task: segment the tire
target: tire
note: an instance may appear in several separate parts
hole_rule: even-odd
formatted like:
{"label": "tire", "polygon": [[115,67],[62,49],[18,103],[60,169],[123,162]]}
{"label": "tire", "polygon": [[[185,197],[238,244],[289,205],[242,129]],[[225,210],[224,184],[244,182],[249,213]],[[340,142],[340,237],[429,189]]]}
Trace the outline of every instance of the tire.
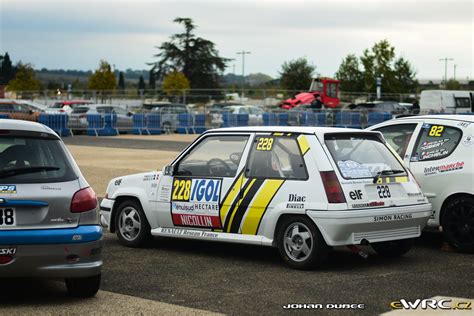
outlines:
{"label": "tire", "polygon": [[99,274],[94,276],[82,278],[69,278],[65,279],[66,286],[68,293],[71,297],[85,298],[94,296],[98,291],[100,287],[101,279],[101,274]]}
{"label": "tire", "polygon": [[126,246],[135,248],[143,246],[147,241],[151,239],[151,229],[146,217],[140,204],[134,200],[126,200],[119,205],[117,209],[117,213],[115,217],[115,221],[116,235],[121,243]]}
{"label": "tire", "polygon": [[447,242],[459,252],[466,252],[470,253],[474,252],[474,198],[469,196],[463,196],[450,201],[443,209],[441,215],[441,224],[443,228],[443,233]]}
{"label": "tire", "polygon": [[371,244],[372,248],[380,255],[386,257],[398,257],[402,256],[408,252],[412,247],[414,243],[414,239],[404,239],[400,240],[396,240],[384,242],[374,243]]}
{"label": "tire", "polygon": [[281,256],[286,264],[295,269],[304,270],[314,269],[322,264],[328,255],[328,247],[318,229],[312,220],[304,216],[293,216],[285,219],[279,224],[276,237],[277,239],[277,245]]}

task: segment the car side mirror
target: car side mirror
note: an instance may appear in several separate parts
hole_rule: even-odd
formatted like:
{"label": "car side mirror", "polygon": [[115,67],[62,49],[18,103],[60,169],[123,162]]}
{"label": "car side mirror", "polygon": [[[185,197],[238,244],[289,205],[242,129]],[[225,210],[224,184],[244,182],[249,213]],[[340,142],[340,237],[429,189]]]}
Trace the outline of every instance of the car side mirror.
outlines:
{"label": "car side mirror", "polygon": [[174,166],[170,165],[168,165],[164,167],[164,172],[163,172],[165,176],[173,176],[174,174]]}

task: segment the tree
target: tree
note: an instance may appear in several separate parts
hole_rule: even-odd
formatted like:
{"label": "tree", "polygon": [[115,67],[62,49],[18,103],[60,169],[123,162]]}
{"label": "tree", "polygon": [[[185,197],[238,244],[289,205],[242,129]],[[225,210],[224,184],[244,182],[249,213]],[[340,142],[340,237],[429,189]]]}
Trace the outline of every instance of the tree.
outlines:
{"label": "tree", "polygon": [[8,90],[13,91],[32,91],[41,89],[41,82],[36,78],[34,70],[32,64],[24,64],[20,62],[15,66],[17,70],[14,79],[10,80],[7,85]]}
{"label": "tree", "polygon": [[360,68],[359,60],[354,54],[350,54],[344,58],[336,74],[336,78],[341,81],[341,90],[348,92],[359,92],[363,90],[363,74]]}
{"label": "tree", "polygon": [[140,76],[139,79],[137,90],[138,94],[143,94],[146,87],[145,82],[143,76]]}
{"label": "tree", "polygon": [[122,92],[120,93],[124,93],[125,89],[125,83],[124,76],[122,71],[120,71],[119,74],[118,89]]}
{"label": "tree", "polygon": [[287,62],[283,62],[282,69],[280,73],[281,78],[280,81],[282,88],[289,90],[308,90],[310,86],[315,68],[314,66],[309,64],[305,57]]}
{"label": "tree", "polygon": [[446,83],[446,90],[459,90],[461,87],[460,82],[454,79],[449,79]]}
{"label": "tree", "polygon": [[[385,93],[394,93],[415,92],[418,83],[415,77],[416,73],[409,62],[402,57],[396,59],[395,49],[386,39],[378,42],[370,49],[365,49],[358,62],[356,55],[348,55],[342,62],[336,75],[341,81],[341,86],[344,91],[354,91],[355,88],[362,92],[374,92],[376,89],[376,78],[382,78],[382,91]],[[358,74],[359,65],[363,67]],[[348,84],[345,83],[348,79]]]}
{"label": "tree", "polygon": [[2,57],[0,67],[0,85],[5,85],[15,77],[16,72],[16,68],[14,67],[13,66],[9,55],[8,52],[3,56]]}
{"label": "tree", "polygon": [[177,18],[173,21],[184,26],[185,30],[183,33],[176,34],[170,37],[170,41],[162,43],[158,48],[160,52],[154,56],[160,60],[152,64],[157,79],[162,80],[166,74],[175,71],[182,72],[189,81],[191,88],[218,88],[218,75],[223,72],[229,59],[220,57],[214,43],[201,37],[197,37],[193,32],[196,27],[191,18]]}
{"label": "tree", "polygon": [[89,78],[88,85],[89,89],[94,90],[101,91],[111,90],[115,89],[116,85],[116,80],[111,68],[110,64],[104,60],[101,60],[99,67]]}
{"label": "tree", "polygon": [[155,76],[154,71],[152,68],[149,72],[149,89],[154,90],[155,90],[156,86],[156,80]]}
{"label": "tree", "polygon": [[177,96],[181,94],[190,88],[190,85],[189,81],[183,73],[179,72],[172,72],[170,73],[164,77],[163,81],[162,86],[163,91],[169,96]]}

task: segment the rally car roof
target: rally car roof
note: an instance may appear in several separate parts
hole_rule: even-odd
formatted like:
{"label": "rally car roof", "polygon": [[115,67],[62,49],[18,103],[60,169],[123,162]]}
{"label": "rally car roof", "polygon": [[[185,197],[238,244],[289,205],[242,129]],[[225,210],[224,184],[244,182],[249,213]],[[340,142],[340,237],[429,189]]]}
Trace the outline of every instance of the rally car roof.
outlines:
{"label": "rally car roof", "polygon": [[315,134],[337,133],[358,132],[368,132],[363,130],[357,129],[344,128],[326,127],[312,127],[290,126],[246,126],[242,127],[237,127],[223,128],[213,129],[206,132],[212,133],[215,132],[250,132],[254,133],[263,132],[273,132],[292,133]]}
{"label": "rally car roof", "polygon": [[405,116],[395,119],[398,120],[403,120],[422,119],[426,119],[451,120],[462,121],[474,123],[474,115],[464,114],[465,115],[455,114],[445,114],[443,115],[421,115]]}

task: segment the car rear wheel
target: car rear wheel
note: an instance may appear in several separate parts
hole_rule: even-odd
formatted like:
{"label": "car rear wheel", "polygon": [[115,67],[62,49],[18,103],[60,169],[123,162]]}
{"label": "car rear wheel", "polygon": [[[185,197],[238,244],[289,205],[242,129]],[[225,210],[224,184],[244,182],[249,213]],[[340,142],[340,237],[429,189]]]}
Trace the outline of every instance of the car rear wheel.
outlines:
{"label": "car rear wheel", "polygon": [[277,236],[277,243],[280,254],[287,265],[295,269],[305,270],[315,268],[320,265],[326,259],[328,252],[328,247],[315,224],[309,219],[303,216],[295,216],[284,219],[279,226]]}
{"label": "car rear wheel", "polygon": [[463,252],[474,252],[474,198],[466,196],[452,200],[443,208],[441,216],[441,222],[443,229],[443,233],[448,243],[458,251]]}
{"label": "car rear wheel", "polygon": [[145,244],[151,238],[150,230],[150,226],[141,206],[137,201],[132,200],[128,200],[121,203],[117,209],[116,222],[116,233],[121,243],[126,246],[131,247],[139,247]]}
{"label": "car rear wheel", "polygon": [[66,287],[69,295],[73,297],[78,297],[82,298],[94,296],[98,291],[100,287],[101,279],[101,274],[93,276],[82,278],[69,278],[65,279]]}
{"label": "car rear wheel", "polygon": [[402,256],[408,252],[412,247],[414,243],[414,239],[405,239],[401,240],[396,240],[384,242],[375,243],[371,243],[372,248],[380,255],[386,257],[398,257]]}

